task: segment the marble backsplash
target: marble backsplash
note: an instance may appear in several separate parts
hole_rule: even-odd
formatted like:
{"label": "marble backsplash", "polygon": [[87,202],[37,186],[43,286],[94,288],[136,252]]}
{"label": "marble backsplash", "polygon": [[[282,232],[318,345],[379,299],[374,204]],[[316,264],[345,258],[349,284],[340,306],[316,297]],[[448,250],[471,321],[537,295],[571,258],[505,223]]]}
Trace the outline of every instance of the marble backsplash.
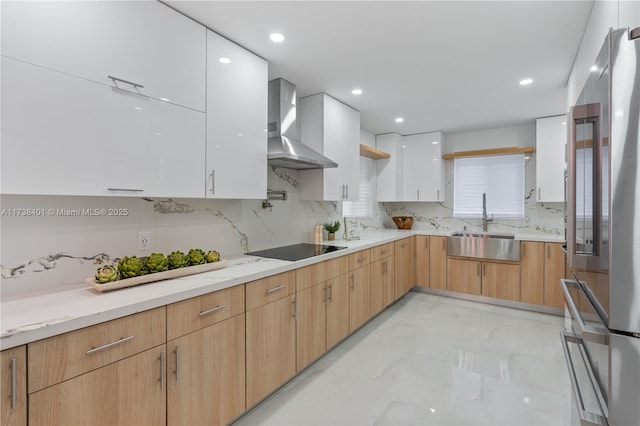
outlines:
{"label": "marble backsplash", "polygon": [[[187,251],[191,248],[216,249],[225,257],[237,256],[249,251],[313,240],[313,228],[315,224],[342,218],[342,203],[301,201],[299,197],[298,171],[284,169],[269,169],[268,187],[273,190],[286,190],[289,198],[285,201],[272,200],[272,209],[263,209],[261,200],[152,199],[117,197],[28,196],[4,195],[0,198],[2,211],[0,260],[2,276],[0,295],[4,300],[81,284],[84,279],[92,276],[98,266],[128,255],[145,256],[153,252],[169,253],[174,250]],[[374,217],[360,220],[361,235],[383,228],[395,228],[390,216],[399,215],[415,215],[414,229],[436,231],[481,230],[481,219],[456,219],[452,215],[453,173],[452,161],[447,161],[445,172],[447,181],[445,202],[439,203],[374,203]],[[526,164],[526,184],[525,217],[521,219],[497,219],[489,225],[489,231],[533,234],[564,235],[563,203],[535,203],[535,155]],[[137,238],[140,231],[151,232],[151,250],[137,250]],[[4,214],[15,209],[30,209],[48,213],[29,216]],[[106,211],[107,215],[85,215],[89,211]],[[121,214],[109,217],[109,211]],[[342,228],[336,236],[342,238]]]}

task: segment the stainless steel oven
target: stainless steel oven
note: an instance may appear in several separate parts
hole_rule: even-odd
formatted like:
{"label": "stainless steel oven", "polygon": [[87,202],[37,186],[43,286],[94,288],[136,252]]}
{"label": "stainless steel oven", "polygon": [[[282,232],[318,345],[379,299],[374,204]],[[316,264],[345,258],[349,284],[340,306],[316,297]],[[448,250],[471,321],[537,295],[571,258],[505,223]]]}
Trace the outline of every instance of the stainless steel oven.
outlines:
{"label": "stainless steel oven", "polygon": [[578,425],[640,425],[640,261],[640,166],[640,139],[640,28],[632,31],[624,28],[609,31],[576,104],[570,111],[567,162],[566,228],[568,265],[571,278],[561,281],[565,299],[567,329],[561,336],[572,384]]}

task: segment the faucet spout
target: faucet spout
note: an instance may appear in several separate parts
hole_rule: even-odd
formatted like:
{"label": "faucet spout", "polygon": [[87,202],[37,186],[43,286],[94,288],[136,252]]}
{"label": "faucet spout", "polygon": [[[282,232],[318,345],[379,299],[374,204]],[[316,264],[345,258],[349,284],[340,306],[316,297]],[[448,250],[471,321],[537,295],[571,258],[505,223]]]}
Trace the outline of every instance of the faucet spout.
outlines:
{"label": "faucet spout", "polygon": [[486,193],[482,194],[483,203],[482,222],[482,226],[483,232],[487,232],[488,228],[488,222],[493,221],[493,213],[490,219],[489,218],[487,214],[486,207]]}

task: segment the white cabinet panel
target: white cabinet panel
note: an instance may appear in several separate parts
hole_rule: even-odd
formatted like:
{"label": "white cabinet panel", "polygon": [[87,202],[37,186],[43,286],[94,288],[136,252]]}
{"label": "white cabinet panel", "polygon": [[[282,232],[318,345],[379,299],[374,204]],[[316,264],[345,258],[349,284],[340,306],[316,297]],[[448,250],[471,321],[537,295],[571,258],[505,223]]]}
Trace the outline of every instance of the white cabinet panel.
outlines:
{"label": "white cabinet panel", "polygon": [[536,119],[536,202],[564,202],[564,171],[566,167],[565,147],[567,140],[567,136],[566,115]]}
{"label": "white cabinet panel", "polygon": [[7,194],[96,195],[146,196],[159,195],[179,197],[204,196],[204,113],[176,106],[58,72],[2,57],[2,175],[1,192]]}
{"label": "white cabinet panel", "polygon": [[377,200],[380,202],[387,202],[402,201],[403,197],[403,164],[402,145],[403,137],[397,133],[390,133],[386,134],[376,135],[376,148],[390,154],[390,158],[375,161],[377,169]]}
{"label": "white cabinet panel", "polygon": [[14,58],[112,86],[116,85],[108,76],[113,76],[145,87],[135,87],[128,83],[118,82],[118,87],[158,99],[165,99],[172,103],[203,111],[205,107],[206,41],[206,31],[204,27],[163,5],[155,1],[8,1],[2,3],[2,54]]}
{"label": "white cabinet panel", "polygon": [[444,171],[442,155],[444,136],[441,132],[433,132],[404,136],[403,141],[403,151],[404,201],[444,201]]}
{"label": "white cabinet panel", "polygon": [[298,103],[301,142],[321,153],[338,164],[336,168],[301,170],[299,175],[301,183],[300,196],[302,200],[349,201],[357,201],[359,197],[359,151],[360,129],[360,115],[358,111],[323,93],[322,93],[300,99]]}
{"label": "white cabinet panel", "polygon": [[266,61],[215,33],[208,31],[207,52],[207,136],[206,152],[207,197],[214,198],[253,199],[265,199],[267,192],[267,124],[268,66]]}

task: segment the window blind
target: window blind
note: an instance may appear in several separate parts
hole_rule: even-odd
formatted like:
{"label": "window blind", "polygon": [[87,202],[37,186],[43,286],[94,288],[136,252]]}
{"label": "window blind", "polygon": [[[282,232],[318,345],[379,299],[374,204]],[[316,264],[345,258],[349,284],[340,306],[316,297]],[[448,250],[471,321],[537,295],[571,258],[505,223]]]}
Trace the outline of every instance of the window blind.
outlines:
{"label": "window blind", "polygon": [[487,206],[487,214],[499,218],[524,218],[524,154],[506,155],[459,158],[454,159],[454,217],[466,217],[475,218],[482,217],[482,194],[486,192]]}
{"label": "window blind", "polygon": [[373,160],[365,157],[360,157],[359,193],[359,201],[343,201],[343,215],[346,217],[372,217],[373,213],[372,184],[372,178],[369,172],[374,169],[371,164]]}

